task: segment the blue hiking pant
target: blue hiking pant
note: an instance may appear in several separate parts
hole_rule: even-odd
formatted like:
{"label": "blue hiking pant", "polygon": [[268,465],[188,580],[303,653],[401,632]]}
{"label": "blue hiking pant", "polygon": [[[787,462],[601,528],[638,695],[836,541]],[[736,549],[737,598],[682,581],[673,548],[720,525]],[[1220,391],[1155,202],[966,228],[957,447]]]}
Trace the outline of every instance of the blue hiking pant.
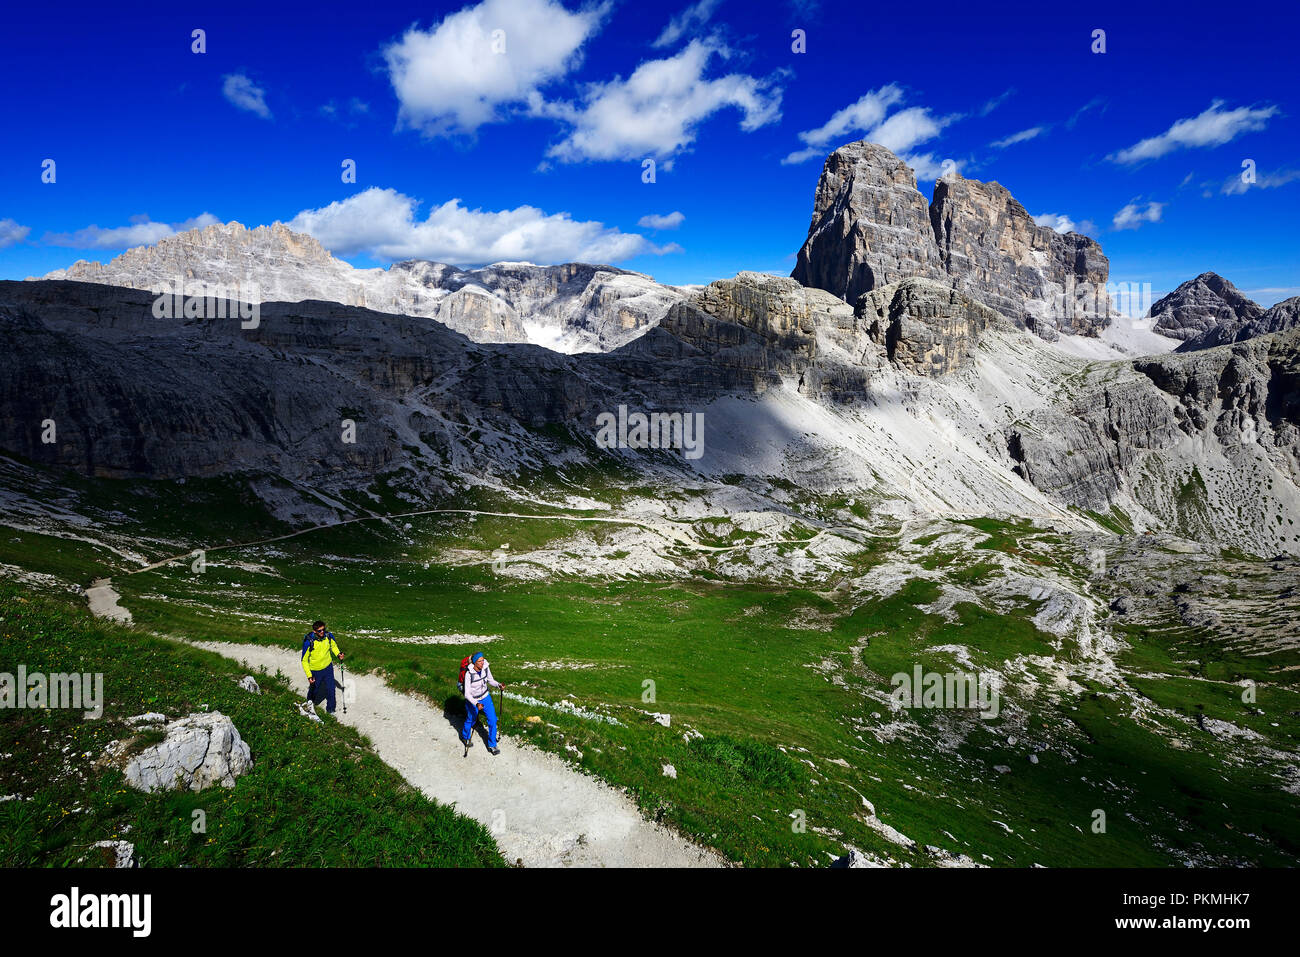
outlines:
{"label": "blue hiking pant", "polygon": [[[489,695],[480,702],[483,708],[483,715],[487,722],[489,734],[488,743],[489,748],[497,748],[497,718],[491,696]],[[463,727],[461,736],[463,740],[469,739],[472,732],[478,711],[477,706],[466,699],[467,718]]]}
{"label": "blue hiking pant", "polygon": [[327,713],[334,714],[336,703],[336,687],[332,663],[327,668],[311,672],[316,681],[309,687],[308,700],[314,704],[318,703],[324,699],[327,703]]}

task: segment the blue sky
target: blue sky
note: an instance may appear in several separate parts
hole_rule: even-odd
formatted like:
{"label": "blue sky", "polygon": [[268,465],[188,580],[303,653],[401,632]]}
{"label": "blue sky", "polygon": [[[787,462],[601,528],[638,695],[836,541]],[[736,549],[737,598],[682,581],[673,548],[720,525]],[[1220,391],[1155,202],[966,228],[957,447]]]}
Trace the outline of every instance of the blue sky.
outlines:
{"label": "blue sky", "polygon": [[[1226,16],[1221,7],[1047,4],[980,6],[815,2],[579,3],[574,0],[487,0],[480,4],[215,4],[188,9],[24,4],[7,10],[0,40],[6,113],[0,168],[0,279],[42,274],[81,258],[106,260],[131,246],[207,221],[291,222],[358,266],[422,257],[465,264],[501,259],[608,261],[675,283],[707,282],[747,268],[788,274],[807,227],[824,154],[857,138],[877,139],[914,163],[927,198],[946,160],[968,177],[1003,182],[1031,213],[1094,235],[1111,260],[1111,280],[1150,284],[1156,296],[1204,270],[1218,271],[1265,305],[1300,293],[1300,127],[1293,39],[1296,17],[1260,4]],[[356,184],[341,181],[346,158],[356,161]],[[205,30],[206,53],[193,53],[193,30]],[[41,182],[45,159],[55,160],[55,183]],[[642,182],[645,159],[656,161],[654,183]],[[1105,53],[1093,53],[1095,30],[1105,30]],[[806,52],[795,52],[795,30],[804,31]],[[1241,180],[1246,160],[1253,161],[1254,182]]]}

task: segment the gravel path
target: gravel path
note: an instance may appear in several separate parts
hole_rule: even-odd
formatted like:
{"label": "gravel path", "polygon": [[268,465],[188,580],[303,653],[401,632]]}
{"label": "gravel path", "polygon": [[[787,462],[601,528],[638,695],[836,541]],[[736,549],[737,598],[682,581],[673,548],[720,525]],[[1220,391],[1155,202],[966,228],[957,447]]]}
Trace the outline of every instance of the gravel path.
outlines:
{"label": "gravel path", "polygon": [[[500,756],[489,755],[484,739],[477,734],[467,757],[455,731],[442,711],[415,697],[394,691],[375,675],[347,673],[349,713],[343,714],[341,700],[335,717],[368,736],[377,755],[427,795],[487,825],[507,859],[532,867],[579,866],[668,867],[725,865],[714,851],[702,848],[645,819],[627,795],[566,765],[558,757],[512,740],[502,740]],[[297,654],[292,650],[235,643],[201,642],[195,644],[258,670],[281,671],[305,687]]]}
{"label": "gravel path", "polygon": [[106,618],[126,624],[132,624],[132,617],[129,611],[118,604],[119,595],[111,584],[111,579],[97,579],[85,589],[85,593],[90,611],[96,616]]}

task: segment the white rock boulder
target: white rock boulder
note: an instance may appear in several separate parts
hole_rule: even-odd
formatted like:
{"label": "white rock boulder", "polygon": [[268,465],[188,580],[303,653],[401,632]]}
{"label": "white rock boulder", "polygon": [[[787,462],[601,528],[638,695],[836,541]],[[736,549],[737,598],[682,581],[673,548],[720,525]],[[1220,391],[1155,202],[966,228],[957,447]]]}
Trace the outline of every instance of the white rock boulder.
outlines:
{"label": "white rock boulder", "polygon": [[832,862],[831,867],[836,869],[851,868],[879,868],[887,866],[883,861],[865,854],[855,848],[850,847],[845,855]]}
{"label": "white rock boulder", "polygon": [[196,792],[214,785],[234,787],[235,779],[253,767],[251,751],[231,720],[218,711],[191,715],[166,724],[164,740],[127,757],[130,742],[116,742],[110,746],[108,757],[116,763],[125,757],[123,769],[128,784],[145,792],[187,788]]}
{"label": "white rock boulder", "polygon": [[[112,854],[113,868],[133,868],[139,866],[135,856],[135,849],[132,843],[120,840],[106,840],[96,842],[90,846],[92,851],[102,849]],[[84,857],[79,860],[85,861]]]}

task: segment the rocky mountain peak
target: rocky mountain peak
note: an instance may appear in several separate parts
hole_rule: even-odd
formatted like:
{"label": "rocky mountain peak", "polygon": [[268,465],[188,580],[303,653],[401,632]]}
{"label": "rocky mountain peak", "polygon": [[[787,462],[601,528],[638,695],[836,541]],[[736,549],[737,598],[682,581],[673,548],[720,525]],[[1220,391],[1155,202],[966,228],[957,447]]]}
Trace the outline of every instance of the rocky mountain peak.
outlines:
{"label": "rocky mountain peak", "polygon": [[1246,323],[1260,318],[1265,310],[1242,293],[1230,282],[1216,273],[1207,271],[1181,284],[1173,291],[1153,304],[1149,312],[1154,331],[1175,339],[1192,340],[1220,325]]}
{"label": "rocky mountain peak", "polygon": [[897,156],[880,145],[860,140],[837,149],[826,160],[816,189],[812,222],[791,277],[806,286],[824,289],[851,303],[864,292],[913,276],[940,279],[946,277],[931,228],[929,207],[918,188],[913,170]]}
{"label": "rocky mountain peak", "polygon": [[816,190],[812,223],[792,276],[799,281],[831,292],[852,303],[864,293],[913,276],[946,282],[1048,339],[1061,332],[1095,335],[1109,322],[1109,300],[1104,291],[1110,264],[1095,241],[1076,233],[1061,234],[1038,224],[1002,184],[981,182],[952,174],[937,180],[932,202],[926,202],[908,165],[879,144],[856,142],[837,149],[827,160]]}
{"label": "rocky mountain peak", "polygon": [[133,247],[104,264],[97,261],[79,260],[67,269],[50,272],[43,278],[85,281],[145,288],[152,281],[172,281],[178,276],[214,283],[232,281],[232,276],[206,278],[205,266],[215,261],[237,262],[249,266],[273,265],[278,268],[299,268],[311,264],[327,264],[334,261],[329,252],[312,236],[294,231],[280,221],[250,229],[236,221],[195,228],[163,238],[155,244]]}
{"label": "rocky mountain peak", "polygon": [[191,230],[160,240],[159,247],[174,246],[232,250],[241,248],[258,251],[263,254],[278,254],[298,259],[328,262],[332,257],[316,238],[308,234],[294,231],[281,221],[249,229],[236,220]]}

